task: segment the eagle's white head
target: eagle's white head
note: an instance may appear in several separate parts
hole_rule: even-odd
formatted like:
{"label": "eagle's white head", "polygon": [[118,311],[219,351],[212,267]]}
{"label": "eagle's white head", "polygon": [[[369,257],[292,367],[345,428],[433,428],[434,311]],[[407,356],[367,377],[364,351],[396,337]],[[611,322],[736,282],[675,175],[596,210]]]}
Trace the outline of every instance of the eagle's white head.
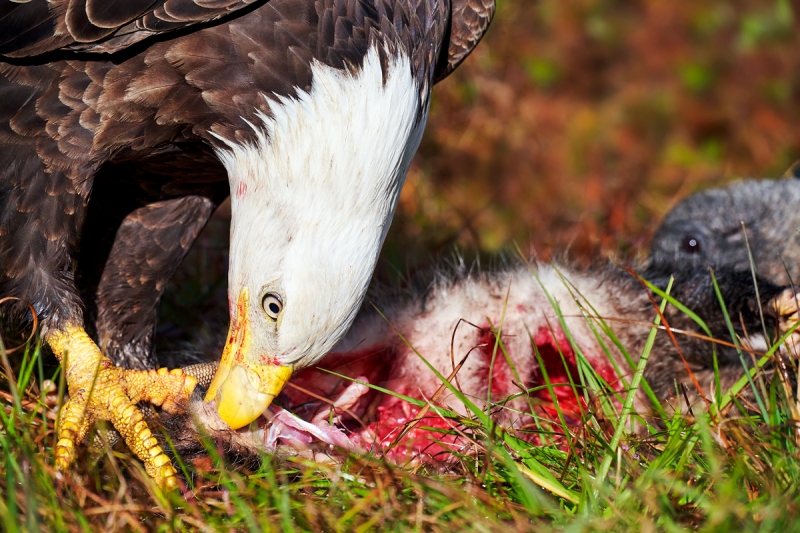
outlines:
{"label": "eagle's white head", "polygon": [[398,199],[408,167],[422,135],[426,113],[409,59],[401,52],[389,55],[383,69],[377,49],[371,48],[360,70],[351,73],[314,63],[311,90],[270,104],[271,116],[262,115],[255,145],[230,144],[219,155],[229,174],[232,203],[229,297],[231,326],[220,365],[205,400],[216,401],[220,417],[235,429],[256,420],[283,387],[294,369],[310,366],[320,360],[349,328],[363,300]]}

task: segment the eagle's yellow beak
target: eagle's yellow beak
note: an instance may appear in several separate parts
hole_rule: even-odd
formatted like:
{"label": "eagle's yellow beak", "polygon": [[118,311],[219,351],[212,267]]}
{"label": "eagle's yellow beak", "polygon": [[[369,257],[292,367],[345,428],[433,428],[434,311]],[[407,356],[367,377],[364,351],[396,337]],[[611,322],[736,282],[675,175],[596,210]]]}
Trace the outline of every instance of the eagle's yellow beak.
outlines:
{"label": "eagle's yellow beak", "polygon": [[252,353],[250,349],[251,337],[248,312],[249,302],[249,294],[246,288],[241,291],[237,305],[237,314],[232,319],[226,343],[218,369],[209,387],[204,401],[209,402],[216,399],[216,407],[221,419],[234,429],[240,428],[257,419],[267,408],[283,388],[293,372],[293,367],[278,364],[270,357],[260,354]]}

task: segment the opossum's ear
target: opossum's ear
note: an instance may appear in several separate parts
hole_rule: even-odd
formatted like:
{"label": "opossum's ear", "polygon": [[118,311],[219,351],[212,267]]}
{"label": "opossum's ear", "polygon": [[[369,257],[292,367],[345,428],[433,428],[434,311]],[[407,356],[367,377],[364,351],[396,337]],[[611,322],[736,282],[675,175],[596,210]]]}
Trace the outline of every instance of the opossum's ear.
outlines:
{"label": "opossum's ear", "polygon": [[787,178],[800,178],[800,160],[797,160],[785,171],[782,177]]}

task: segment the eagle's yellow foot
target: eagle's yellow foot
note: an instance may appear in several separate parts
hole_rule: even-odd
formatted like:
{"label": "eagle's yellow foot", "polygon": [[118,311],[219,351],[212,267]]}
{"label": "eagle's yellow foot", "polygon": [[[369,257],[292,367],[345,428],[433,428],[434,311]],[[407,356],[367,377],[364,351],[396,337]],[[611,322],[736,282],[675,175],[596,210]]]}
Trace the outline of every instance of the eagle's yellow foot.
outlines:
{"label": "eagle's yellow foot", "polygon": [[[772,300],[772,308],[778,320],[778,335],[781,336],[797,324],[800,319],[800,293],[796,294],[792,288],[787,288]],[[800,359],[800,328],[797,328],[786,340],[785,344],[790,356]]]}
{"label": "eagle's yellow foot", "polygon": [[197,383],[196,379],[183,373],[180,369],[169,371],[165,368],[147,371],[127,370],[115,366],[108,358],[104,357],[97,346],[81,327],[68,327],[63,330],[49,333],[46,340],[61,363],[65,374],[70,398],[62,407],[56,449],[56,470],[65,471],[75,458],[75,445],[85,437],[91,423],[97,420],[109,420],[125,440],[130,449],[144,462],[147,473],[163,488],[177,488],[176,471],[153,436],[136,404],[143,400],[160,406],[169,412],[176,412],[187,402]]}

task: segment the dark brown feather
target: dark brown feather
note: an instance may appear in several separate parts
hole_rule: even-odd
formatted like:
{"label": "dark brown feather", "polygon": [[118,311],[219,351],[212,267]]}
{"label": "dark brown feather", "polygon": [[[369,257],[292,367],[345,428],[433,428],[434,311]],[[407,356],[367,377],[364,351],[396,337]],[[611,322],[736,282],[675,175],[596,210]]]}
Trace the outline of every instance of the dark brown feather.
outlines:
{"label": "dark brown feather", "polygon": [[451,0],[451,14],[449,32],[449,44],[446,55],[442,56],[435,77],[436,82],[443,80],[460,65],[478,44],[486,32],[494,15],[496,7],[495,0]]}
{"label": "dark brown feather", "polygon": [[249,6],[253,0],[225,0],[197,2],[190,0],[127,0],[121,1],[89,0],[31,0],[25,3],[5,2],[0,12],[0,55],[19,58],[33,56],[56,50],[82,50],[101,53],[114,53],[146,38],[198,24],[209,22]]}
{"label": "dark brown feather", "polygon": [[88,43],[99,40],[112,34],[116,30],[112,27],[99,26],[90,20],[85,0],[75,0],[70,2],[67,8],[64,20],[67,30],[74,40],[79,43]]}
{"label": "dark brown feather", "polygon": [[84,0],[86,17],[93,24],[101,28],[109,28],[114,30],[134,20],[152,8],[154,4],[159,4],[158,0],[129,0],[112,2],[105,0]]}
{"label": "dark brown feather", "polygon": [[19,50],[37,51],[41,52],[54,49],[67,44],[72,40],[69,36],[59,36],[56,30],[57,13],[62,11],[58,8],[48,7],[48,2],[41,0],[35,0],[24,3],[19,3],[7,1],[0,4],[0,54],[9,54]]}
{"label": "dark brown feather", "polygon": [[[157,363],[153,349],[158,304],[167,283],[217,205],[214,201],[202,196],[185,196],[180,198],[153,203],[133,211],[118,224],[116,232],[106,236],[113,244],[106,261],[96,261],[96,257],[84,256],[82,262],[88,269],[81,281],[87,300],[87,311],[94,319],[96,337],[108,356],[130,368],[146,369],[155,367]],[[95,286],[89,285],[91,273],[98,275],[92,265],[107,264]],[[106,220],[113,220],[115,213],[107,213]],[[217,200],[226,193],[223,189]]]}

